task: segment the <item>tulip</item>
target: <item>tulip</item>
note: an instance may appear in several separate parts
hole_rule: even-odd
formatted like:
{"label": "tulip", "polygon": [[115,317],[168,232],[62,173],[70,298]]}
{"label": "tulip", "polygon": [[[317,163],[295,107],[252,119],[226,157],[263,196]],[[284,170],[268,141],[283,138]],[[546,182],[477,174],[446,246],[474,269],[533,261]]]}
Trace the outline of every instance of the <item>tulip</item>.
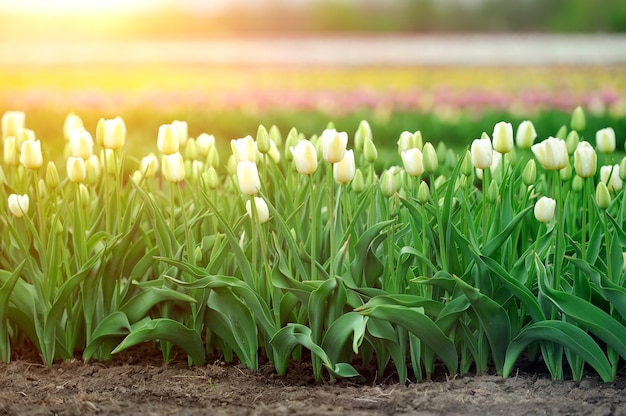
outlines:
{"label": "tulip", "polygon": [[488,137],[477,139],[473,140],[470,151],[472,163],[476,168],[484,170],[485,169],[490,168],[493,162],[493,153],[492,144]]}
{"label": "tulip", "polygon": [[20,111],[8,111],[3,114],[1,122],[2,132],[2,138],[5,139],[10,136],[17,137],[17,129],[24,128],[25,124],[25,113]]}
{"label": "tulip", "polygon": [[330,163],[336,163],[343,160],[346,149],[348,138],[347,132],[338,132],[333,129],[327,129],[322,132],[320,139],[322,144],[322,152],[324,160]]}
{"label": "tulip", "polygon": [[16,140],[15,136],[9,136],[4,139],[4,145],[3,143],[4,151],[4,162],[9,166],[16,166],[18,163],[18,156]]}
{"label": "tulip", "polygon": [[418,203],[422,204],[422,205],[428,202],[430,198],[430,191],[429,187],[427,183],[423,181],[421,181],[418,191],[417,198]]}
{"label": "tulip", "polygon": [[265,154],[270,151],[271,145],[269,134],[266,128],[262,124],[257,128],[256,143],[257,149],[261,154]]}
{"label": "tulip", "polygon": [[282,136],[279,129],[276,125],[272,125],[269,130],[269,135],[271,139],[275,142],[277,146],[281,146],[283,142]]}
{"label": "tulip", "polygon": [[401,155],[404,167],[408,175],[413,176],[417,176],[421,175],[424,171],[423,156],[422,152],[418,148],[413,148],[402,152]]}
{"label": "tulip", "polygon": [[336,182],[340,184],[345,184],[350,182],[354,177],[356,169],[354,155],[353,150],[347,150],[344,154],[344,158],[340,161],[333,164],[333,176]]}
{"label": "tulip", "polygon": [[33,141],[29,140],[22,143],[21,149],[20,162],[25,168],[34,170],[37,169],[43,165],[43,158],[41,148],[41,144],[39,140]]}
{"label": "tulip", "polygon": [[566,144],[567,150],[569,155],[573,154],[578,146],[579,142],[580,142],[580,138],[577,132],[573,130],[568,133],[566,140]]}
{"label": "tulip", "polygon": [[361,120],[355,134],[354,142],[356,151],[362,152],[364,148],[365,140],[370,139],[368,140],[373,140],[373,137],[370,125],[366,120]]}
{"label": "tulip", "polygon": [[615,164],[615,165],[602,166],[600,169],[600,178],[601,182],[605,184],[609,191],[617,191],[621,190],[623,183],[620,177],[620,169],[619,165]]}
{"label": "tulip", "polygon": [[102,141],[102,145],[107,149],[115,150],[123,147],[125,143],[126,133],[126,129],[124,121],[121,117],[116,117],[116,118],[105,121],[105,125],[104,136]]}
{"label": "tulip", "polygon": [[377,148],[376,147],[372,139],[368,138],[366,138],[364,143],[363,152],[365,159],[368,163],[373,163],[377,160],[378,156]]}
{"label": "tulip", "polygon": [[623,157],[619,165],[619,176],[622,181],[625,181],[626,179],[626,157]]}
{"label": "tulip", "polygon": [[97,156],[93,155],[85,161],[86,168],[87,174],[86,178],[88,183],[92,184],[96,182],[99,178],[101,174],[101,165],[100,160]]}
{"label": "tulip", "polygon": [[60,178],[55,163],[50,160],[47,165],[45,176],[45,180],[47,187],[51,189],[55,189],[59,186]]}
{"label": "tulip", "polygon": [[215,145],[213,145],[209,147],[209,151],[207,157],[207,164],[214,167],[219,167],[220,159],[219,154]]}
{"label": "tulip", "polygon": [[161,170],[163,175],[168,182],[173,183],[177,183],[182,182],[185,178],[185,168],[184,161],[180,153],[172,153],[174,154],[163,155],[161,162]]}
{"label": "tulip", "polygon": [[564,168],[568,163],[568,156],[566,144],[564,140],[558,139],[550,136],[549,138],[539,143],[532,146],[531,149],[537,159],[543,168],[547,170],[559,170]]}
{"label": "tulip", "polygon": [[600,182],[596,187],[596,201],[599,208],[603,209],[607,209],[611,202],[611,196],[609,190],[604,182]]}
{"label": "tulip", "polygon": [[77,115],[73,113],[69,113],[66,117],[63,127],[64,136],[67,141],[70,141],[70,136],[73,131],[78,128],[85,128],[82,119]]}
{"label": "tulip", "polygon": [[15,217],[20,218],[26,213],[28,212],[29,208],[29,197],[27,194],[21,195],[14,194],[10,194],[8,198],[8,209]]}
{"label": "tulip", "polygon": [[498,123],[494,126],[493,135],[493,149],[503,154],[510,153],[513,149],[513,131],[512,126],[510,123],[502,121]]}
{"label": "tulip", "polygon": [[30,129],[24,128],[18,128],[16,131],[16,137],[15,135],[17,148],[21,148],[21,145],[26,141],[34,141],[36,140],[36,136],[34,131]]}
{"label": "tulip", "polygon": [[523,183],[527,186],[530,186],[534,184],[536,180],[536,162],[532,159],[530,159],[526,164],[522,174],[522,179]]}
{"label": "tulip", "polygon": [[243,138],[231,140],[231,148],[234,156],[237,163],[245,161],[252,162],[256,162],[256,157],[257,149],[252,136],[249,135]]}
{"label": "tulip", "polygon": [[76,157],[68,157],[66,167],[67,175],[70,180],[75,183],[79,183],[85,180],[87,173],[86,169],[86,165],[84,159]]}
{"label": "tulip", "polygon": [[398,147],[398,153],[401,154],[402,152],[412,148],[415,148],[415,142],[413,133],[412,133],[408,131],[403,131],[400,135],[399,139],[397,143]]}
{"label": "tulip", "polygon": [[570,126],[572,130],[581,131],[585,129],[586,122],[584,110],[579,106],[573,111]]}
{"label": "tulip", "polygon": [[595,175],[597,168],[597,156],[595,151],[591,145],[588,142],[584,141],[579,143],[574,153],[574,166],[577,175],[583,178],[589,178]]}
{"label": "tulip", "polygon": [[385,197],[390,197],[396,193],[398,187],[396,179],[394,173],[391,169],[388,169],[383,172],[380,182],[380,187],[381,191]]}
{"label": "tulip", "polygon": [[69,134],[69,142],[70,152],[71,156],[75,157],[79,157],[85,160],[89,159],[93,153],[93,139],[90,133],[81,127],[75,127]]}
{"label": "tulip", "polygon": [[174,120],[171,124],[177,131],[178,132],[178,136],[179,146],[183,146],[187,143],[188,137],[188,123],[185,121]]}
{"label": "tulip", "polygon": [[318,165],[317,152],[315,148],[311,142],[307,140],[302,140],[294,147],[289,147],[295,163],[296,169],[300,174],[309,175],[316,171]]}
{"label": "tulip", "polygon": [[250,161],[243,161],[238,163],[236,169],[238,182],[241,192],[247,195],[253,195],[257,194],[260,189],[260,181],[257,167],[255,163]]}
{"label": "tulip", "polygon": [[616,147],[616,141],[614,129],[610,127],[609,127],[596,131],[596,146],[599,152],[604,153],[610,153],[614,151]]}
{"label": "tulip", "polygon": [[[255,206],[259,224],[265,223],[269,218],[269,209],[267,204],[263,198],[258,197],[254,197]],[[251,200],[246,201],[246,210],[249,216],[253,218],[252,206],[251,205]]]}
{"label": "tulip", "polygon": [[150,178],[155,176],[159,168],[159,164],[157,156],[153,153],[151,153],[141,159],[139,171],[146,177]]}
{"label": "tulip", "polygon": [[355,193],[359,194],[365,190],[365,186],[366,186],[364,177],[362,172],[360,169],[356,169],[355,175],[351,183],[351,188]]}
{"label": "tulip", "polygon": [[274,140],[270,139],[270,148],[268,152],[268,154],[277,165],[280,162],[281,158],[281,154]]}
{"label": "tulip", "polygon": [[202,178],[204,182],[209,189],[215,189],[218,187],[219,183],[219,178],[217,172],[213,166],[209,166],[209,168],[203,173]]}
{"label": "tulip", "polygon": [[207,157],[209,150],[210,146],[215,145],[215,136],[203,133],[196,138],[196,149],[198,153],[201,157]]}
{"label": "tulip", "polygon": [[162,155],[169,155],[178,153],[180,145],[179,140],[178,134],[178,130],[173,125],[169,124],[162,124],[159,128],[157,139],[157,147],[159,151]]}
{"label": "tulip", "polygon": [[556,207],[556,202],[554,199],[544,196],[539,199],[536,203],[534,209],[534,214],[536,219],[541,222],[546,223],[550,222],[554,218]]}
{"label": "tulip", "polygon": [[189,160],[197,160],[199,155],[199,152],[197,151],[197,147],[195,139],[191,138],[192,139],[188,139],[184,147],[185,149],[185,158]]}
{"label": "tulip", "polygon": [[533,123],[529,120],[525,120],[520,123],[516,132],[516,145],[521,149],[528,149],[532,146],[534,141],[537,136]]}
{"label": "tulip", "polygon": [[438,168],[438,163],[437,154],[433,145],[429,142],[424,144],[422,151],[423,155],[424,170],[431,174],[436,172]]}

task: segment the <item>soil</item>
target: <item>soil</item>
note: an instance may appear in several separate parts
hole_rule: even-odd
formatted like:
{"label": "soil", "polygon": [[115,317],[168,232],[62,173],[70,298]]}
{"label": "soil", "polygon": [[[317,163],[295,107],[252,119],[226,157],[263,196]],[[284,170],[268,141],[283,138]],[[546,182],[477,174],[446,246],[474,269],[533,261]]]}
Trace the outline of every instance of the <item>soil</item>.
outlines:
{"label": "soil", "polygon": [[51,368],[44,367],[34,354],[14,354],[13,362],[0,364],[0,415],[83,415],[102,414],[125,415],[281,415],[467,415],[626,415],[626,376],[621,374],[614,383],[605,383],[591,373],[579,381],[552,381],[541,365],[524,365],[515,376],[506,379],[493,375],[470,375],[449,379],[443,374],[437,374],[433,381],[418,383],[398,384],[392,371],[382,377],[370,368],[358,368],[370,378],[362,384],[347,380],[314,382],[310,366],[306,362],[292,363],[286,375],[278,376],[270,363],[263,364],[257,373],[237,364],[226,364],[216,359],[201,367],[189,367],[182,353],[166,365],[159,354],[144,347],[119,354],[112,362],[86,362],[78,359],[56,364]]}

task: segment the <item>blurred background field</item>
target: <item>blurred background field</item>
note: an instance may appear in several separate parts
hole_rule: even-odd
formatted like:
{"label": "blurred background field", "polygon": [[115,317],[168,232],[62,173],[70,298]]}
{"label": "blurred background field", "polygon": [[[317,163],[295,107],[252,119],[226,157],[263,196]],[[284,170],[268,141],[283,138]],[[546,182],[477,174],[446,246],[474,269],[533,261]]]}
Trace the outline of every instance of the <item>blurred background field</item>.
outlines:
{"label": "blurred background field", "polygon": [[177,119],[188,120],[191,137],[204,132],[214,134],[224,147],[230,139],[256,133],[257,125],[277,125],[285,135],[292,126],[309,136],[321,132],[330,120],[339,129],[354,133],[361,118],[370,121],[376,144],[382,149],[393,149],[402,130],[421,130],[426,140],[462,147],[503,119],[516,124],[531,117],[541,139],[555,134],[560,126],[568,124],[570,111],[580,104],[588,113],[588,132],[610,125],[618,132],[618,142],[623,144],[626,116],[626,0],[594,2],[578,1],[413,0],[381,1],[268,0],[208,1],[91,1],[0,1],[0,110],[26,110],[28,127],[33,128],[49,153],[60,147],[64,117],[71,111],[81,116],[92,133],[99,118],[121,115],[127,123],[130,151],[143,152],[154,149],[159,125]]}

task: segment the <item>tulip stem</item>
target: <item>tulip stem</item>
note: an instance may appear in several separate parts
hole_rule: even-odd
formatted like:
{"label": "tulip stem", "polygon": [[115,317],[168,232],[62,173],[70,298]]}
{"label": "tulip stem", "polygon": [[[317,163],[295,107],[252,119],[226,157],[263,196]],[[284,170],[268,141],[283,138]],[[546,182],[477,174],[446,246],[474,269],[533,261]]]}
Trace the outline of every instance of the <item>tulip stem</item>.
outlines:
{"label": "tulip stem", "polygon": [[561,192],[560,175],[558,170],[555,170],[553,174],[553,195],[556,202],[556,213],[557,229],[554,256],[554,290],[560,290],[560,282],[562,261],[563,253],[561,253],[563,240],[563,221],[564,221],[562,197]]}
{"label": "tulip stem", "polygon": [[311,213],[311,271],[310,280],[316,280],[317,276],[316,264],[317,238],[317,231],[316,198],[312,197],[315,195],[314,190],[314,182],[312,176],[308,174],[310,190],[309,188],[310,194],[309,201]]}
{"label": "tulip stem", "polygon": [[487,195],[490,183],[490,179],[491,172],[489,168],[483,170],[482,198],[482,238],[483,248],[487,242],[488,233],[487,226],[488,222],[487,207],[488,207],[487,200]]}
{"label": "tulip stem", "polygon": [[110,192],[109,191],[110,186],[109,183],[109,172],[107,168],[108,166],[108,162],[106,159],[106,151],[103,150],[103,155],[105,167],[104,172],[104,179],[105,193],[104,197],[105,217],[105,229],[107,234],[111,235],[111,210],[110,205],[108,200]]}
{"label": "tulip stem", "polygon": [[329,167],[327,175],[328,180],[329,202],[328,206],[329,220],[329,245],[330,251],[329,255],[330,261],[329,267],[330,277],[332,278],[334,275],[333,266],[334,268],[335,250],[335,242],[334,229],[335,223],[334,200],[334,181],[332,169],[332,164],[329,164]]}
{"label": "tulip stem", "polygon": [[193,265],[195,265],[195,248],[192,242],[188,224],[186,210],[184,205],[184,201],[181,188],[178,184],[173,184],[171,185],[176,186],[178,195],[180,201],[182,218],[185,235],[186,242],[187,246],[187,255],[189,262]]}

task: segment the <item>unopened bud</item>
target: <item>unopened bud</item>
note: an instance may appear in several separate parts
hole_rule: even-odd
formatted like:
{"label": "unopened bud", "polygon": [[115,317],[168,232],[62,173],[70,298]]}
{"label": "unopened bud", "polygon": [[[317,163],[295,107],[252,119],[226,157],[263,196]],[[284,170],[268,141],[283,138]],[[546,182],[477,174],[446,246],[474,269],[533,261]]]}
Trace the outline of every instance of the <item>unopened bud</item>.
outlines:
{"label": "unopened bud", "polygon": [[258,128],[256,138],[256,144],[258,151],[262,154],[268,153],[271,147],[270,139],[269,134],[266,128],[261,124]]}

